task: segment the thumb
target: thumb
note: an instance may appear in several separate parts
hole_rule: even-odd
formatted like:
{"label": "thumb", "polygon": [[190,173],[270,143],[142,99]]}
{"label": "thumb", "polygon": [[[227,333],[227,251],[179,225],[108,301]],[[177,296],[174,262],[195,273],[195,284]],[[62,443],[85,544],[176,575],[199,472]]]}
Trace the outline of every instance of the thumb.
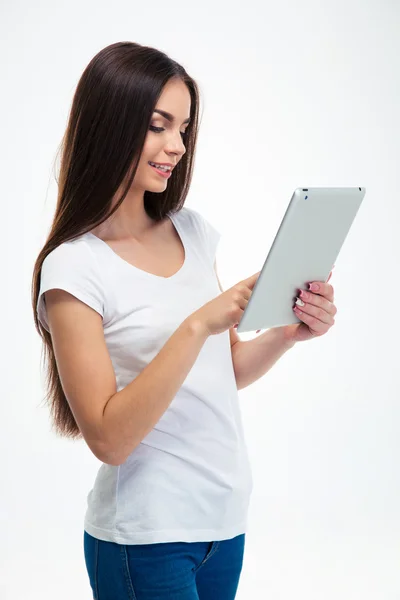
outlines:
{"label": "thumb", "polygon": [[261,271],[259,271],[243,281],[250,289],[254,289],[253,288],[258,278]]}

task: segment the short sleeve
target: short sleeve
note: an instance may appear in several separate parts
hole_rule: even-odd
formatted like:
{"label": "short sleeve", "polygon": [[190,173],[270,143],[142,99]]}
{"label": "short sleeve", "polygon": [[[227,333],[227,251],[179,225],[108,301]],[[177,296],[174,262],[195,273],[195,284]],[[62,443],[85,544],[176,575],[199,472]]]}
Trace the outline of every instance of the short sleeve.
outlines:
{"label": "short sleeve", "polygon": [[194,213],[196,219],[199,223],[201,233],[206,250],[210,260],[213,266],[215,260],[216,252],[219,241],[221,237],[221,233],[203,216],[197,211],[191,208],[191,212]]}
{"label": "short sleeve", "polygon": [[37,303],[37,317],[45,329],[49,331],[44,293],[51,289],[61,289],[66,291],[95,310],[103,317],[104,313],[104,289],[102,283],[100,269],[96,259],[87,243],[83,240],[74,240],[62,244],[53,250],[42,263],[39,295]]}

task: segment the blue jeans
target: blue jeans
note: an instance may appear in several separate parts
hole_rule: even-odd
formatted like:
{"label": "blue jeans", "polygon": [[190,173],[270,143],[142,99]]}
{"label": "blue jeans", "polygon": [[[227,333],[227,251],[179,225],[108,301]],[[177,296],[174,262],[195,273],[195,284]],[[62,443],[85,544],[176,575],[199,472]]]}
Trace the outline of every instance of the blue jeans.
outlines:
{"label": "blue jeans", "polygon": [[94,600],[231,600],[235,598],[242,568],[245,540],[245,533],[231,539],[213,542],[176,542],[130,545],[125,545],[99,540],[84,532],[84,557]]}

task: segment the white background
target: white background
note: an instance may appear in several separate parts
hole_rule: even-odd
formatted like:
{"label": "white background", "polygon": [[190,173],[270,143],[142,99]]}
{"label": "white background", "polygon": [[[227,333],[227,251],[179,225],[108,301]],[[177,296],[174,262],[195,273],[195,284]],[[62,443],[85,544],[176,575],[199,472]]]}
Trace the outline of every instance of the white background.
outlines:
{"label": "white background", "polygon": [[106,1],[32,2],[17,0],[1,3],[1,63],[1,290],[1,496],[0,595],[3,600],[91,599],[83,552],[83,517],[88,493],[100,464],[83,442],[64,441],[51,433],[48,410],[43,407],[44,383],[40,367],[41,343],[34,327],[30,299],[32,267],[50,226],[56,201],[55,160],[77,82],[88,62],[102,48],[117,41],[133,41],[159,48],[181,63],[200,84],[203,110],[195,172],[187,205],[200,211],[222,234],[217,254],[218,269],[224,290],[260,269],[295,186],[366,186],[367,194],[340,254],[330,283],[335,287],[336,324],[326,336],[296,345],[261,379],[239,393],[253,471],[254,485],[238,599],[312,600],[400,600],[400,483],[399,468],[400,386],[399,319],[400,7],[396,0],[245,2],[158,2]]}

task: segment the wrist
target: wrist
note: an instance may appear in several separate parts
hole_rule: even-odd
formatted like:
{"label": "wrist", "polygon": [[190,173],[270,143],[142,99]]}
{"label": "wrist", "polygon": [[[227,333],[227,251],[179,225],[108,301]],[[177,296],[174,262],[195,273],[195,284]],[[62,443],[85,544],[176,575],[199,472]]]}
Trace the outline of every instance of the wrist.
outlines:
{"label": "wrist", "polygon": [[201,338],[207,339],[210,335],[210,333],[205,325],[203,321],[194,314],[188,317],[184,322],[184,323],[187,328],[192,334]]}
{"label": "wrist", "polygon": [[281,339],[283,344],[287,350],[288,350],[294,347],[296,343],[296,339],[295,341],[292,331],[293,332],[292,328],[289,326],[280,326],[282,327],[278,327],[274,328],[277,334]]}

